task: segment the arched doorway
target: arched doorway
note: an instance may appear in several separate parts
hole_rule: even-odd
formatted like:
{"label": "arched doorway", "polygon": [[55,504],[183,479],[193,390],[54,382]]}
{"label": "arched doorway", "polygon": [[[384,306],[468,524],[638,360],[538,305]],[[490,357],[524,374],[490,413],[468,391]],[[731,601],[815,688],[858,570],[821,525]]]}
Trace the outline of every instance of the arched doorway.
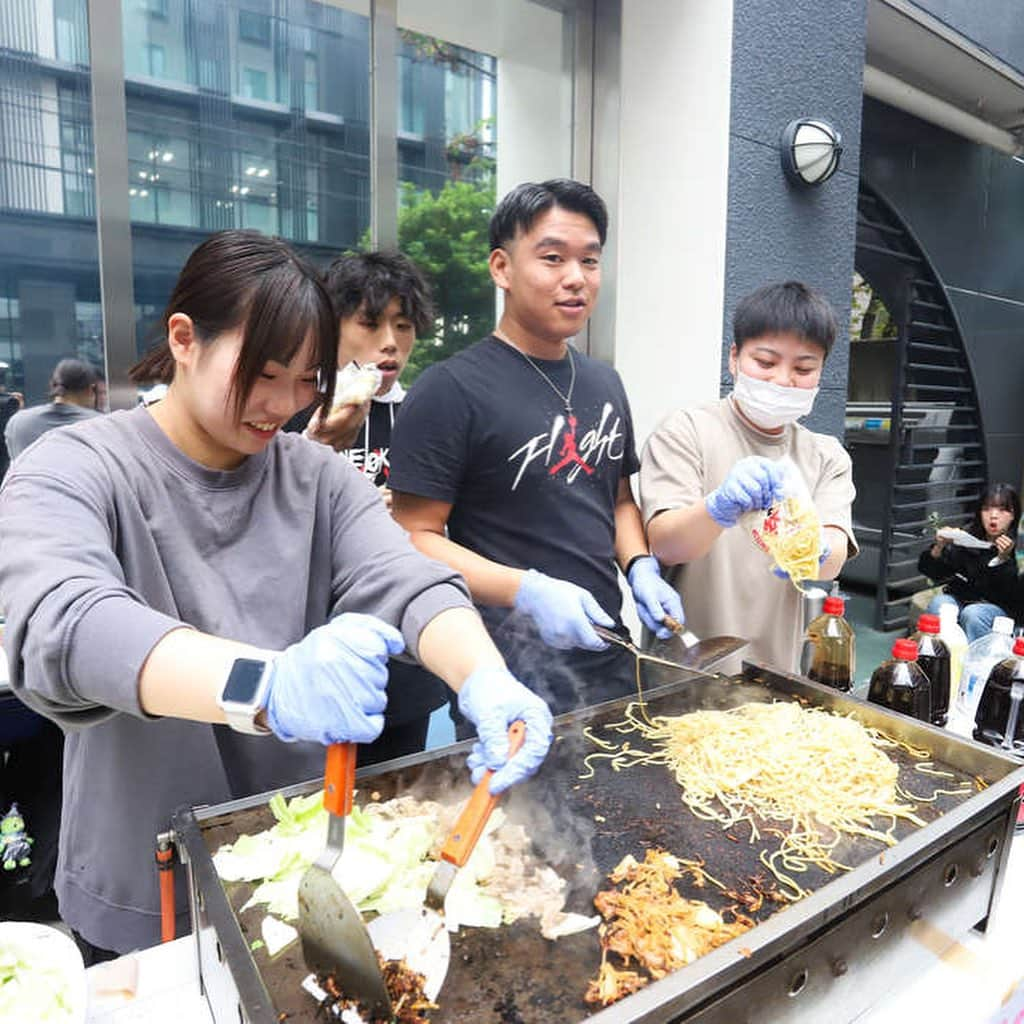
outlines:
{"label": "arched doorway", "polygon": [[859,189],[846,439],[853,462],[857,496],[853,508],[854,528],[863,551],[844,573],[845,581],[874,587],[876,629],[900,629],[908,624],[910,599],[929,582],[917,572],[917,557],[938,525],[965,525],[987,477],[986,456],[977,391],[957,321],[945,292],[919,245],[891,206],[863,182]]}

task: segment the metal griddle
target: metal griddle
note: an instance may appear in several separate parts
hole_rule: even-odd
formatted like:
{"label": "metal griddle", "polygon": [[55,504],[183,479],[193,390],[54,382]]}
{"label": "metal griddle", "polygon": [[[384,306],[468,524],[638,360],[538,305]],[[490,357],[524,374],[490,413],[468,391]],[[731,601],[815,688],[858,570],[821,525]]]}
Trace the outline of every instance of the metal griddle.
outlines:
{"label": "metal griddle", "polygon": [[[697,1021],[706,1023],[849,1021],[934,958],[937,944],[985,923],[995,906],[1004,873],[1024,768],[992,749],[799,678],[746,664],[742,676],[697,682],[649,665],[643,668],[651,713],[679,714],[700,708],[727,708],[744,702],[796,699],[844,713],[932,753],[934,763],[966,780],[982,779],[986,788],[920,805],[923,828],[900,822],[894,848],[858,838],[841,847],[841,858],[856,869],[834,876],[811,870],[799,878],[814,894],[789,906],[765,905],[754,930],[605,1010],[589,1007],[581,998],[600,961],[596,931],[547,942],[532,919],[496,930],[464,929],[453,938],[451,966],[432,1021],[483,1024],[527,1024]],[[680,801],[678,787],[664,768],[639,766],[617,773],[599,762],[595,778],[581,782],[582,757],[596,749],[582,733],[621,719],[626,699],[560,717],[552,751],[539,776],[511,792],[505,809],[512,820],[527,822],[537,853],[571,883],[567,909],[592,914],[592,899],[623,855],[658,845],[682,857],[701,857],[712,874],[730,886],[765,872],[758,855],[772,843],[749,844],[742,828],[727,834],[717,825],[693,818]],[[273,825],[266,794],[235,803],[177,813],[173,825],[189,876],[201,981],[217,1024],[275,1024],[283,1012],[290,1024],[315,1020],[315,1004],[298,985],[307,972],[297,944],[271,962],[263,949],[251,952],[264,910],[240,912],[253,886],[219,882],[210,857],[221,844]],[[362,800],[375,792],[382,801],[404,792],[454,803],[469,793],[465,743],[367,769],[357,782]],[[940,782],[913,772],[911,758],[896,751],[901,783],[912,792],[926,794]],[[683,882],[680,891],[720,909],[730,902],[711,887],[698,890]],[[285,791],[288,796],[315,790],[317,781]]]}

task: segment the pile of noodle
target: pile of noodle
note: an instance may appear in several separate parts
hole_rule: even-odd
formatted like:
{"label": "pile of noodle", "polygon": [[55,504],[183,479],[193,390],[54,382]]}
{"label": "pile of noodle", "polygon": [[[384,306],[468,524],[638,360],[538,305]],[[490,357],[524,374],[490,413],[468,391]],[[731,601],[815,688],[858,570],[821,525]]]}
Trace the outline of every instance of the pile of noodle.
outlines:
{"label": "pile of noodle", "polygon": [[[616,771],[638,763],[665,764],[681,785],[683,801],[697,818],[720,823],[725,829],[746,822],[752,843],[768,832],[781,838],[779,850],[760,857],[794,899],[808,893],[787,872],[799,873],[814,865],[829,873],[850,868],[837,858],[837,849],[845,837],[866,837],[891,846],[897,842],[894,833],[898,819],[924,825],[898,786],[898,766],[884,753],[898,744],[852,719],[793,702],[749,703],[726,711],[699,711],[680,716],[647,718],[643,705],[631,705],[617,732],[639,732],[655,746],[652,752],[600,742],[604,752],[587,756],[586,764],[592,772],[594,759],[607,758]],[[917,757],[927,757],[927,752],[910,750]]]}
{"label": "pile of noodle", "polygon": [[791,496],[784,499],[771,508],[765,517],[761,528],[755,531],[755,541],[773,557],[778,568],[788,573],[791,581],[798,586],[802,581],[817,579],[821,549],[821,530],[819,518],[812,504],[798,497]]}

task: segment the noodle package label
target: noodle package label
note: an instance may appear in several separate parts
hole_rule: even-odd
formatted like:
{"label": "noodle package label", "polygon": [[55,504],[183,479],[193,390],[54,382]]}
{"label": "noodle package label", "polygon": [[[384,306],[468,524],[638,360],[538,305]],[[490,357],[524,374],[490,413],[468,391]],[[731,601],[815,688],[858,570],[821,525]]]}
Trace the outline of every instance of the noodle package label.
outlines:
{"label": "noodle package label", "polygon": [[782,472],[784,497],[767,509],[747,514],[743,520],[754,543],[773,559],[775,567],[787,573],[794,584],[799,585],[802,581],[817,578],[821,548],[821,524],[805,481],[795,463],[787,456],[777,462]]}

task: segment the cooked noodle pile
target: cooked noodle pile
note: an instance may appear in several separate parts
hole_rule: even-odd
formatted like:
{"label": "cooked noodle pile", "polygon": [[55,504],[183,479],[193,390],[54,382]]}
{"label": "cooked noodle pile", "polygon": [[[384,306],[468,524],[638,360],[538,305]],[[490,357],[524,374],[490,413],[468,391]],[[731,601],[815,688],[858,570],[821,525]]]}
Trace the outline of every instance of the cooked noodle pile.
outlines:
{"label": "cooked noodle pile", "polygon": [[755,531],[755,538],[775,560],[776,565],[787,573],[794,584],[799,585],[802,581],[817,578],[821,551],[821,531],[820,522],[812,504],[796,497],[787,497],[773,507],[766,515],[761,529]]}
{"label": "cooked noodle pile", "polygon": [[[598,741],[603,750],[584,759],[591,773],[595,759],[607,759],[616,771],[639,763],[667,765],[682,788],[682,800],[697,817],[729,827],[742,823],[749,825],[751,843],[767,832],[780,838],[780,848],[770,855],[762,850],[761,859],[795,900],[809,893],[789,875],[815,865],[828,873],[851,869],[837,858],[837,849],[845,837],[866,837],[891,846],[897,842],[894,833],[899,818],[919,826],[924,824],[897,785],[898,767],[883,751],[899,744],[851,719],[791,702],[750,703],[725,711],[699,711],[680,716],[647,718],[642,705],[629,705],[626,721],[612,727],[621,733],[638,732],[655,744],[654,752]],[[927,757],[927,751],[908,750],[915,757]]]}

